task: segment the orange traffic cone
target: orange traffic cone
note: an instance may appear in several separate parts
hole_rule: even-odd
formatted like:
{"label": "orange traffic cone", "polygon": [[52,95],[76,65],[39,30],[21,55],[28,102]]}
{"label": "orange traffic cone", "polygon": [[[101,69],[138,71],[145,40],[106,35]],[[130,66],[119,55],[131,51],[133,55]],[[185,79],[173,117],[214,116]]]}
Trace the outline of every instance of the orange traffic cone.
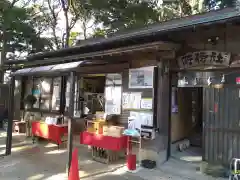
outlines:
{"label": "orange traffic cone", "polygon": [[75,148],[72,154],[72,159],[70,168],[68,180],[80,180],[78,168],[78,150],[79,149]]}

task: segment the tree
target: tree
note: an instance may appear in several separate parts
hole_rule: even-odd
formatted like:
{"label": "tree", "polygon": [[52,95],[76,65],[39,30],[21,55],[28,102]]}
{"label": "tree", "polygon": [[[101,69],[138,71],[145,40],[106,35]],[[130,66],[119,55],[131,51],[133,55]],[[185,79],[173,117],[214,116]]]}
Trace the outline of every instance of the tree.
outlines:
{"label": "tree", "polygon": [[78,15],[78,16],[74,18],[78,18],[78,25],[79,23],[82,30],[82,33],[83,37],[85,40],[87,39],[89,35],[88,31],[89,29],[92,30],[96,25],[96,23],[92,20],[94,19],[93,12],[94,12],[92,8],[93,7],[89,2],[89,0],[72,0],[70,6],[70,12],[73,14]]}
{"label": "tree", "polygon": [[[0,3],[0,48],[1,56],[0,82],[1,83],[3,82],[4,72],[3,68],[4,62],[8,59],[14,59],[24,54],[27,55],[27,54],[42,51],[44,51],[46,47],[45,45],[48,43],[48,39],[41,38],[34,28],[34,22],[36,21],[31,18],[32,12],[29,8],[21,7],[17,6],[18,0],[1,0]],[[22,4],[23,6],[26,4]]]}
{"label": "tree", "polygon": [[239,1],[237,0],[204,0],[205,5],[206,5],[209,10],[222,9],[222,8],[231,7],[235,5],[236,4],[238,3],[235,3]]}
{"label": "tree", "polygon": [[197,0],[193,1],[185,0],[177,0],[175,1],[165,2],[159,5],[158,9],[159,13],[159,21],[164,21],[173,19],[192,15],[200,13],[205,11],[203,0]]}
{"label": "tree", "polygon": [[16,55],[16,53],[22,53],[20,52],[26,53],[43,51],[47,42],[46,39],[41,38],[34,28],[34,24],[35,20],[31,18],[32,12],[32,11],[26,8],[21,8],[17,7],[13,4],[14,2],[10,3],[10,2],[5,0],[1,2],[0,7],[0,30],[1,34],[0,38],[1,46],[1,50],[2,54],[5,54],[3,58],[3,59],[8,55]]}
{"label": "tree", "polygon": [[156,1],[154,0],[145,1],[139,0],[100,0],[102,1],[96,0],[88,0],[88,4],[87,5],[92,8],[90,8],[94,17],[95,23],[98,24],[102,24],[107,34],[125,30],[126,29],[138,28],[158,21],[158,13],[155,7],[156,7]]}
{"label": "tree", "polygon": [[[6,0],[1,0],[0,3],[0,42],[1,62],[2,65],[6,59],[15,58],[23,53],[27,54],[32,52],[36,52],[43,51],[47,42],[47,40],[40,37],[36,32],[33,26],[33,22],[31,18],[31,12],[29,9],[16,6],[17,0],[10,1]],[[3,74],[1,71],[0,80],[1,82],[3,79]]]}
{"label": "tree", "polygon": [[127,29],[135,29],[147,26],[154,23],[169,20],[194,14],[200,12],[199,8],[198,6],[201,0],[196,0],[195,4],[191,4],[192,2],[188,0],[180,0],[172,1],[168,3],[164,2],[164,3],[159,0],[112,0],[74,0],[79,3],[84,7],[81,9],[87,9],[91,15],[91,18],[94,19],[95,24],[101,24],[102,28],[98,27],[94,28],[93,37],[97,36],[97,37],[111,34],[120,31],[124,31]]}
{"label": "tree", "polygon": [[79,35],[84,34],[85,38],[87,38],[86,30],[82,31],[81,29],[74,30],[75,26],[83,21],[83,19],[85,23],[88,19],[87,16],[83,16],[83,14],[87,14],[85,9],[83,9],[80,3],[73,0],[38,0],[31,9],[35,9],[36,14],[43,14],[44,19],[38,23],[37,27],[40,29],[46,26],[45,33],[41,33],[43,37],[48,37],[51,43],[51,49],[54,50],[74,45],[75,41]]}

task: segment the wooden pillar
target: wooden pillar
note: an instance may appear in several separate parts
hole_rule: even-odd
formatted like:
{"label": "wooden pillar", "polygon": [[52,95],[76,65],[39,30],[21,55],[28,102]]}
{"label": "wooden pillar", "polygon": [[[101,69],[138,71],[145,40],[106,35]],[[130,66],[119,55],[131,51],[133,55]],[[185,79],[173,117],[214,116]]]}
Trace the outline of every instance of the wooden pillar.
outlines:
{"label": "wooden pillar", "polygon": [[20,100],[21,98],[20,103],[20,110],[24,110],[24,98],[26,90],[26,84],[27,78],[26,77],[22,77],[21,80],[21,96]]}
{"label": "wooden pillar", "polygon": [[8,113],[8,124],[7,131],[6,148],[6,153],[5,151],[6,156],[9,155],[11,155],[12,143],[12,133],[13,127],[12,129],[13,124],[14,114],[14,98],[15,82],[15,76],[12,76],[11,79],[9,90],[9,96]]}
{"label": "wooden pillar", "polygon": [[70,99],[69,110],[68,114],[69,112],[68,129],[68,145],[67,143],[68,151],[68,162],[67,166],[68,168],[68,174],[69,172],[72,158],[73,142],[73,124],[74,118],[73,120],[74,116],[74,98],[75,92],[74,94],[75,90],[75,72],[71,72],[70,75]]}
{"label": "wooden pillar", "polygon": [[159,133],[162,138],[163,149],[166,151],[166,159],[167,161],[170,156],[171,138],[171,89],[171,74],[169,71],[169,65],[168,61],[161,61],[158,66],[158,108],[157,119],[158,123]]}
{"label": "wooden pillar", "polygon": [[154,67],[154,76],[153,91],[153,126],[157,128],[158,129],[159,129],[158,118],[157,116],[158,112],[158,102],[159,104],[158,100],[159,92],[158,94],[159,90],[158,89],[160,88],[159,83],[159,69],[158,67]]}
{"label": "wooden pillar", "polygon": [[61,79],[61,88],[60,103],[60,114],[63,115],[64,115],[65,111],[66,103],[66,90],[67,82],[67,78],[66,76],[62,76]]}

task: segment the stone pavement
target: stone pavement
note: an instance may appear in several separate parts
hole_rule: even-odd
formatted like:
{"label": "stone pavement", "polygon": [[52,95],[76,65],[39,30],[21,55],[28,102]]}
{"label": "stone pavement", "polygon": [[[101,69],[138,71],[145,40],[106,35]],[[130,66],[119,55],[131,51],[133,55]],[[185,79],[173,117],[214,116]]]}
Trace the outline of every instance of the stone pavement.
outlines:
{"label": "stone pavement", "polygon": [[[31,141],[26,141],[26,143],[21,146],[20,145],[15,148],[11,156],[5,157],[0,159],[0,180],[4,179],[9,180],[49,180],[54,179],[63,180],[67,179],[66,176],[67,150],[65,145],[58,150],[57,146],[53,144],[46,141],[40,142],[37,144],[32,145]],[[120,167],[122,167],[123,161],[115,164],[107,165],[93,161],[91,158],[91,154],[86,146],[77,145],[79,152],[79,173],[81,178],[88,177],[116,170]],[[17,144],[13,142],[13,148]],[[80,141],[77,139],[75,144]]]}
{"label": "stone pavement", "polygon": [[[26,145],[30,143],[31,143],[31,138],[30,141],[26,139],[25,135],[23,134],[21,134],[13,133],[12,140],[12,151],[15,152],[21,149],[21,148],[25,148],[24,144],[25,145]],[[0,156],[3,155],[5,155],[6,143],[6,131],[0,130]]]}
{"label": "stone pavement", "polygon": [[223,178],[218,178],[212,177],[202,174],[199,172],[192,170],[194,169],[189,169],[189,167],[185,166],[179,162],[173,161],[175,160],[170,160],[170,161],[162,165],[160,169],[148,170],[150,169],[142,169],[135,173],[130,173],[126,172],[125,168],[121,168],[116,171],[107,173],[92,177],[88,178],[85,179],[88,180],[112,180],[114,177],[114,180],[127,180],[125,179],[134,180],[227,180]]}
{"label": "stone pavement", "polygon": [[[11,156],[0,158],[0,180],[67,180],[66,174],[67,152],[66,147],[61,147],[59,151],[57,146],[51,143],[44,141],[33,145],[30,140],[32,139],[26,140],[20,135],[14,135],[13,139],[13,152]],[[127,180],[125,179],[134,180],[209,180],[216,180],[216,179],[202,174],[196,171],[193,166],[172,159],[161,166],[161,168],[157,170],[142,169],[136,173],[130,173],[123,167],[124,161],[116,164],[107,165],[95,162],[96,161],[91,160],[91,154],[86,146],[79,145],[79,140],[76,136],[74,140],[75,147],[77,147],[79,151],[79,171],[81,179],[92,180]],[[5,142],[0,136],[0,151],[5,151]],[[223,179],[219,178],[217,179],[221,180]]]}
{"label": "stone pavement", "polygon": [[[132,173],[126,172],[125,168],[121,168],[116,171],[103,174],[95,176],[88,178],[86,178],[86,180],[113,180],[111,179],[118,180],[186,180],[186,178],[183,178],[176,176],[171,175],[160,171],[154,170],[141,169],[141,170],[135,173]],[[84,179],[85,180],[85,177]]]}
{"label": "stone pavement", "polygon": [[170,160],[163,164],[160,168],[161,171],[165,173],[173,175],[187,179],[194,180],[225,180],[229,178],[214,177],[206,175],[200,172],[199,166],[198,165],[198,169],[194,163],[188,163],[172,158]]}

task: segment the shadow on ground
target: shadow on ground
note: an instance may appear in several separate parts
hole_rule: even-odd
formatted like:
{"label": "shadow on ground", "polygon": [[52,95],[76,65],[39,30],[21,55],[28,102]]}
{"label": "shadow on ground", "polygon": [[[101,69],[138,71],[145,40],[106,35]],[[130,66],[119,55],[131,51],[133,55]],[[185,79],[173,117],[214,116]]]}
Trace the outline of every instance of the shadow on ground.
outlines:
{"label": "shadow on ground", "polygon": [[144,180],[140,178],[132,175],[130,174],[124,173],[126,174],[116,175],[110,174],[106,174],[98,176],[92,177],[88,179],[82,178],[85,180],[91,180],[89,179],[94,180]]}
{"label": "shadow on ground", "polygon": [[[36,144],[32,144],[31,141],[24,143],[16,140],[13,144],[13,151],[12,155],[4,158],[0,160],[0,179],[13,180],[63,180],[67,179],[66,174],[67,157],[67,153],[66,144],[61,145],[59,150],[55,144],[44,141],[40,141]],[[91,153],[86,146],[76,145],[78,149],[79,155],[79,172],[81,178],[93,176],[104,173],[113,171],[117,169],[122,166],[123,160],[118,163],[108,165],[100,163],[93,161],[91,157]],[[15,148],[15,154],[14,152]]]}

